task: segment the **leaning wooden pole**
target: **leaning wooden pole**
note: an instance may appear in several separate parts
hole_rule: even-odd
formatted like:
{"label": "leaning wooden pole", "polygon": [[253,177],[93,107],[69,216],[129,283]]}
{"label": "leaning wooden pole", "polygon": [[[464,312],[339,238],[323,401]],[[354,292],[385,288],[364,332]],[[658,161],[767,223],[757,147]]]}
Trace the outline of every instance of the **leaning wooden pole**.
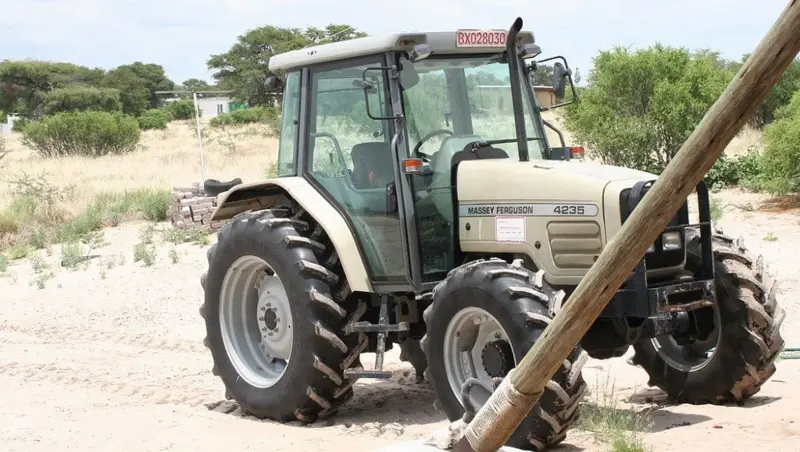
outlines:
{"label": "leaning wooden pole", "polygon": [[609,243],[564,306],[528,353],[492,395],[465,429],[464,437],[455,445],[454,451],[494,452],[502,447],[537,401],[546,383],[558,369],[645,254],[646,250],[655,240],[734,137],[775,85],[800,50],[800,0],[792,0],[720,97],[714,104],[619,231]]}

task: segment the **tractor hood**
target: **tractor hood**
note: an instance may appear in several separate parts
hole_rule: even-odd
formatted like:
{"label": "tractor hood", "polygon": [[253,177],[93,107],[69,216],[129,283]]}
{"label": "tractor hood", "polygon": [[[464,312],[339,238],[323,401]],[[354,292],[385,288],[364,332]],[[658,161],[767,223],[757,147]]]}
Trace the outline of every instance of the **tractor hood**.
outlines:
{"label": "tractor hood", "polygon": [[549,201],[558,202],[592,202],[602,206],[604,190],[609,183],[616,182],[614,186],[630,186],[641,180],[654,180],[657,176],[646,172],[603,164],[566,161],[536,160],[525,162],[509,159],[483,159],[462,162],[458,168],[458,198],[460,203]]}
{"label": "tractor hood", "polygon": [[[634,179],[639,180],[643,179],[650,180],[658,177],[650,173],[638,170],[598,163],[582,162],[542,160],[530,162],[541,168],[549,168],[560,171],[565,171],[598,178],[609,182],[616,181]],[[516,162],[520,164],[525,162]]]}

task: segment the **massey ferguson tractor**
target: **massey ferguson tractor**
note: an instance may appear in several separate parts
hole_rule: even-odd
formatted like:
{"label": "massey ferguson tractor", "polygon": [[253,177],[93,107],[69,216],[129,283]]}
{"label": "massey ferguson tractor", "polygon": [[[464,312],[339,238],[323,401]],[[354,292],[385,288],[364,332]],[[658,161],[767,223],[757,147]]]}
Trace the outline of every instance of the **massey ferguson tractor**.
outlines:
{"label": "massey ferguson tractor", "polygon": [[[451,421],[463,417],[467,405],[480,407],[496,385],[530,349],[658,177],[645,172],[584,161],[582,148],[550,143],[544,129],[556,129],[542,117],[542,111],[570,103],[576,98],[569,65],[561,56],[537,61],[541,49],[518,18],[509,30],[466,30],[373,36],[305,48],[272,56],[266,88],[283,95],[276,178],[234,186],[220,195],[211,221],[230,219],[208,252],[208,268],[201,281],[206,296],[200,309],[216,374],[245,414],[278,420],[312,422],[337,412],[351,398],[358,379],[389,379],[392,373],[383,369],[384,352],[395,346],[434,389],[440,407]],[[650,373],[649,385],[661,388],[673,402],[708,403],[744,402],[776,371],[774,361],[784,345],[779,330],[785,312],[777,305],[775,285],[761,257],[752,256],[742,243],[711,227],[708,189],[702,182],[695,189],[699,221],[691,222],[687,200],[550,382],[540,400],[507,444],[538,451],[561,442],[576,421],[587,386],[580,372],[589,357],[604,359],[622,356],[632,345],[634,363]],[[540,104],[530,81],[540,63],[552,61],[556,105]],[[375,363],[362,364],[362,353],[375,353]]]}

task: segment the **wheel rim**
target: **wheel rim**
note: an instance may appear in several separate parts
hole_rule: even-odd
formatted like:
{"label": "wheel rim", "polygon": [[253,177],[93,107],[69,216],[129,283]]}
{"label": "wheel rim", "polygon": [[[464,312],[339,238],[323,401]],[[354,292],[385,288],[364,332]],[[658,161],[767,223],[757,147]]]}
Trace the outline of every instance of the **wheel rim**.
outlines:
{"label": "wheel rim", "polygon": [[706,309],[712,309],[714,313],[713,318],[713,327],[709,333],[707,339],[686,345],[679,344],[673,335],[667,335],[651,338],[650,341],[656,352],[667,364],[674,368],[679,369],[685,372],[693,372],[698,371],[704,368],[712,361],[716,354],[721,339],[720,328],[721,320],[718,309],[714,306]]}
{"label": "wheel rim", "polygon": [[484,349],[494,343],[500,341],[509,344],[511,367],[515,366],[516,360],[508,335],[498,320],[486,311],[476,307],[468,307],[458,312],[450,321],[445,332],[443,354],[445,370],[450,387],[457,399],[461,400],[461,387],[470,378],[475,378],[492,388],[492,376],[487,371],[483,356]]}
{"label": "wheel rim", "polygon": [[239,376],[249,384],[258,388],[269,388],[279,381],[284,374],[291,355],[293,336],[291,307],[283,284],[272,268],[263,259],[253,256],[243,256],[231,265],[223,281],[219,307],[219,317],[222,339],[229,359]]}

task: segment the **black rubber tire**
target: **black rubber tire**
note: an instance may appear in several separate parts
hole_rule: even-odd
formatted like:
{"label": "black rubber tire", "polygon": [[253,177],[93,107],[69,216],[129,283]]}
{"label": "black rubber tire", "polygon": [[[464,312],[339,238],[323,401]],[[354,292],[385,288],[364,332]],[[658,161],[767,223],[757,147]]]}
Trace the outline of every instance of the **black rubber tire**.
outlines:
{"label": "black rubber tire", "polygon": [[417,381],[424,381],[423,375],[427,365],[426,357],[419,340],[408,338],[400,344],[400,348],[401,352],[399,357],[401,361],[410,363],[415,370],[415,376]]}
{"label": "black rubber tire", "polygon": [[[458,311],[469,306],[481,307],[499,320],[508,335],[518,363],[540,336],[553,317],[551,306],[557,312],[563,292],[556,292],[542,279],[544,272],[535,273],[523,267],[520,260],[510,264],[500,259],[472,261],[455,269],[433,290],[433,303],[423,312],[427,332],[421,342],[427,358],[428,367],[424,375],[434,388],[440,406],[452,422],[464,416],[464,408],[460,400],[452,391],[445,372],[443,350],[446,330],[449,322]],[[520,449],[540,451],[562,442],[579,417],[579,405],[588,388],[580,372],[588,358],[586,352],[577,347],[547,385],[536,406],[509,439],[506,445]]]}
{"label": "black rubber tire", "polygon": [[208,196],[215,196],[219,194],[229,190],[235,186],[242,183],[242,178],[236,178],[229,181],[220,181],[213,179],[208,179],[204,181],[204,193]]}
{"label": "black rubber tire", "polygon": [[[226,388],[226,398],[235,400],[245,414],[282,421],[312,422],[332,414],[353,396],[352,381],[344,378],[343,369],[360,364],[356,347],[358,336],[345,337],[342,331],[347,321],[353,321],[340,296],[347,293],[347,283],[335,270],[341,270],[335,253],[325,242],[311,238],[314,233],[318,235],[321,228],[301,219],[305,213],[301,211],[290,216],[292,212],[284,209],[240,213],[218,232],[218,241],[208,250],[208,272],[200,278],[206,296],[199,313],[205,320],[207,335],[203,343],[210,349],[213,360],[213,374],[220,377]],[[258,256],[268,263],[281,279],[292,304],[292,314],[294,329],[292,355],[282,379],[268,389],[255,388],[240,378],[228,357],[221,336],[219,318],[219,296],[224,277],[230,265],[243,255]]]}
{"label": "black rubber tire", "polygon": [[[778,306],[776,295],[776,281],[765,272],[762,255],[754,258],[749,254],[741,238],[737,241],[718,232],[713,235],[713,248],[716,276],[716,303],[723,333],[719,339],[716,352],[704,368],[693,371],[686,371],[672,366],[659,355],[649,339],[642,341],[634,346],[633,364],[641,366],[650,376],[649,385],[658,387],[666,392],[669,400],[676,403],[706,404],[742,403],[759,391],[762,384],[770,378],[776,370],[774,362],[785,344],[779,330],[785,316],[784,310]],[[687,268],[701,264],[700,237],[696,233],[689,236],[687,247]]]}

